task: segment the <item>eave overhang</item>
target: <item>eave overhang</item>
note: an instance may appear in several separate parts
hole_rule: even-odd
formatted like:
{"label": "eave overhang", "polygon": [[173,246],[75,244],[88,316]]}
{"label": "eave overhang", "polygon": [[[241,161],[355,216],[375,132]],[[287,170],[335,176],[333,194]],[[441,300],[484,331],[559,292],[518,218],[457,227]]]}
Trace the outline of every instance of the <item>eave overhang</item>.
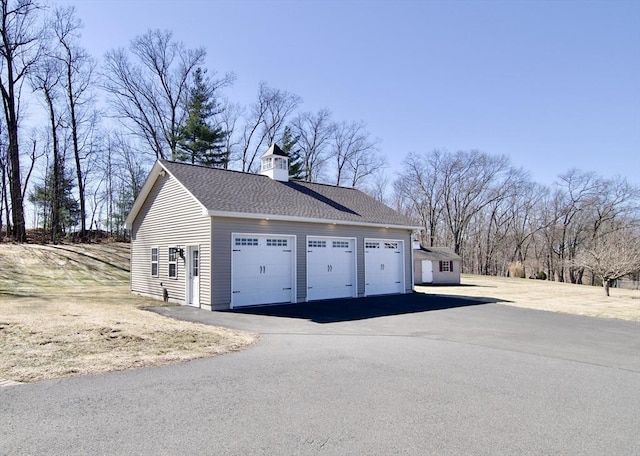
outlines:
{"label": "eave overhang", "polygon": [[321,218],[267,214],[236,212],[209,210],[205,210],[202,214],[212,217],[237,218],[260,220],[271,220],[278,221],[336,225],[351,226],[361,226],[381,228],[392,229],[415,230],[422,230],[423,227],[416,225],[403,225],[368,222],[336,220]]}

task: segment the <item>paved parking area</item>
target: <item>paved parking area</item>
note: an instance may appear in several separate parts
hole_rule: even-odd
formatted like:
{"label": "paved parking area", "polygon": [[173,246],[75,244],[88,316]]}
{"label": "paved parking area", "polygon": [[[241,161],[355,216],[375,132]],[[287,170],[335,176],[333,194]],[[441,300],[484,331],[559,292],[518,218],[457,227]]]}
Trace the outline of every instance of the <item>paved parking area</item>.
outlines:
{"label": "paved parking area", "polygon": [[311,454],[449,455],[466,454],[603,454],[634,455],[640,453],[640,328],[637,323],[572,316],[511,307],[495,303],[478,304],[467,301],[414,295],[247,309],[237,312],[208,312],[186,307],[159,308],[155,311],[177,318],[261,332],[261,342],[242,352],[175,365],[8,387],[0,390],[0,454]]}

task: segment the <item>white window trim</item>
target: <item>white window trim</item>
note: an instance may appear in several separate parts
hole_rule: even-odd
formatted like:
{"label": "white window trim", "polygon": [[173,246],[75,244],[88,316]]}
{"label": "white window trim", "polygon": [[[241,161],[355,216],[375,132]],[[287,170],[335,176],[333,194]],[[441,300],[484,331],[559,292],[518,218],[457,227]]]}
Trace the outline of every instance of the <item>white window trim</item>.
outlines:
{"label": "white window trim", "polygon": [[[154,277],[159,277],[159,248],[156,246],[152,246],[151,249],[151,276]],[[154,262],[153,258],[153,250],[157,251],[156,252],[156,258]],[[155,262],[156,268],[156,272],[154,275],[153,270],[153,266]]]}
{"label": "white window trim", "polygon": [[[167,275],[169,279],[172,279],[177,280],[178,278],[178,251],[179,247],[175,245],[168,247],[168,254]],[[175,274],[173,277],[171,274],[171,265],[175,263]],[[175,253],[175,259],[173,262],[171,259],[171,250],[174,249]]]}

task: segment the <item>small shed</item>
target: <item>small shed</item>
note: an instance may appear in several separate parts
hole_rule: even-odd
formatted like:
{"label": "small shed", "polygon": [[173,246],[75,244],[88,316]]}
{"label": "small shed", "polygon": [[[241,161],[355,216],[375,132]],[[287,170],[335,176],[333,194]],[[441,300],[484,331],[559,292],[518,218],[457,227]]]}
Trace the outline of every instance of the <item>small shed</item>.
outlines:
{"label": "small shed", "polygon": [[444,247],[424,247],[420,246],[414,250],[414,284],[460,284],[461,270],[461,257],[455,253],[452,249]]}

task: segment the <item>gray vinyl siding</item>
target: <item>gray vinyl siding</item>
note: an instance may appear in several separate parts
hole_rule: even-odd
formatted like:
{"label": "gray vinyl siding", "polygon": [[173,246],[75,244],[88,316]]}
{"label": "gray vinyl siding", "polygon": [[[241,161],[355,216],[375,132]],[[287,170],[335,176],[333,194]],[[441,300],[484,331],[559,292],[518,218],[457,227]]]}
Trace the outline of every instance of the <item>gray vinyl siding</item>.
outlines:
{"label": "gray vinyl siding", "polygon": [[307,286],[306,281],[306,236],[324,236],[356,238],[358,297],[364,296],[365,286],[364,273],[364,238],[404,240],[405,292],[411,292],[413,288],[412,279],[411,230],[324,224],[216,217],[212,219],[211,230],[213,260],[212,265],[212,300],[214,309],[222,309],[230,307],[231,295],[231,243],[232,233],[296,235],[296,278],[297,302],[305,302]]}
{"label": "gray vinyl siding", "polygon": [[418,284],[422,283],[422,265],[423,261],[421,260],[415,260],[414,263],[414,284]]}
{"label": "gray vinyl siding", "polygon": [[[202,208],[188,192],[175,180],[167,176],[159,176],[132,225],[131,260],[131,291],[162,299],[162,283],[168,292],[170,301],[184,303],[185,297],[185,278],[187,274],[185,260],[177,258],[177,279],[168,278],[168,247],[179,246],[186,249],[186,245],[199,245],[200,259],[200,305],[211,306],[211,293],[210,216],[203,215]],[[158,247],[158,277],[151,277],[151,247]]]}
{"label": "gray vinyl siding", "polygon": [[433,284],[459,284],[461,275],[461,262],[458,260],[453,260],[453,271],[444,272],[440,272],[438,260],[433,260]]}

